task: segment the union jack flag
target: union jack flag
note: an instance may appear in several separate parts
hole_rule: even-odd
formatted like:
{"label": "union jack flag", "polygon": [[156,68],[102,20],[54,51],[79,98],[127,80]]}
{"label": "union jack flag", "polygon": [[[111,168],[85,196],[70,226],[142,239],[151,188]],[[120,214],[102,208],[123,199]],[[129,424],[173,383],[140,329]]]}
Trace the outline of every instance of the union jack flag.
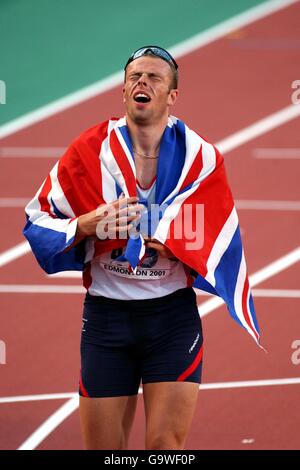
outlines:
{"label": "union jack flag", "polygon": [[[164,210],[152,228],[151,236],[168,247],[175,256],[196,273],[193,286],[222,297],[231,316],[259,343],[259,331],[247,273],[238,220],[233,199],[226,177],[223,158],[215,147],[189,128],[177,118],[170,116],[161,141],[155,192],[155,203]],[[123,194],[127,197],[137,196],[135,165],[131,140],[125,117],[118,119],[111,119],[84,132],[68,149],[52,170],[35,196],[26,207],[27,222],[23,232],[42,268],[48,273],[69,270],[83,270],[89,261],[105,251],[126,245],[124,256],[134,271],[145,254],[145,245],[142,233],[136,233],[127,240],[108,240],[102,243],[93,236],[72,247],[76,231],[78,216],[93,210],[100,205],[116,200]],[[199,205],[204,207],[203,217],[195,228],[195,238],[203,230],[202,244],[193,244],[190,235],[183,230],[180,237],[176,236],[176,230],[184,220],[186,207],[191,207],[192,217]]]}

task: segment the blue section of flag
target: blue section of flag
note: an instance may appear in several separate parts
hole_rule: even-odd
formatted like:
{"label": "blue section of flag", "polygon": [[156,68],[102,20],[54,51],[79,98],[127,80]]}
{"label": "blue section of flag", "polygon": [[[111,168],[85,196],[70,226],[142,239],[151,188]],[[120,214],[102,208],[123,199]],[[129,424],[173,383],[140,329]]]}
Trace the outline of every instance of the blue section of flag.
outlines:
{"label": "blue section of flag", "polygon": [[[239,225],[238,226],[230,243],[227,249],[223,255],[215,271],[215,278],[216,282],[215,289],[223,299],[227,305],[230,315],[242,326],[243,326],[236,313],[234,302],[234,299],[238,276],[242,259],[243,250]],[[252,307],[251,311],[253,320],[259,334],[259,332],[252,297],[251,299]]]}
{"label": "blue section of flag", "polygon": [[140,236],[136,238],[130,238],[128,241],[124,255],[125,260],[129,262],[132,268],[135,269],[138,265],[140,261],[140,253],[143,245],[141,236]]}
{"label": "blue section of flag", "polygon": [[204,291],[218,296],[219,295],[210,283],[209,283],[200,275],[199,274],[194,282],[193,287],[200,289]]}
{"label": "blue section of flag", "polygon": [[51,204],[53,208],[55,214],[58,218],[63,219],[67,219],[70,217],[68,217],[59,210],[56,205],[52,197],[51,200]]}
{"label": "blue section of flag", "polygon": [[253,300],[252,293],[250,293],[249,302],[250,310],[254,325],[256,330],[257,330],[258,334],[260,334],[260,331],[256,315],[254,304]]}
{"label": "blue section of flag", "polygon": [[215,278],[216,282],[215,289],[225,301],[228,307],[230,313],[238,323],[241,323],[235,312],[234,301],[234,295],[241,261],[242,255],[242,247],[239,227],[237,227],[234,235],[227,249],[223,255],[215,271]]}
{"label": "blue section of flag", "polygon": [[128,126],[126,125],[119,127],[118,128],[121,133],[123,138],[124,138],[126,145],[130,151],[130,154],[133,161],[134,161],[134,158],[132,144],[131,138],[128,130]]}
{"label": "blue section of flag", "polygon": [[157,204],[161,204],[174,189],[176,186],[180,177],[185,160],[186,150],[186,146],[185,142],[186,138],[185,133],[185,127],[182,121],[178,120],[172,127],[167,126],[165,130],[161,141],[157,172],[156,190],[155,201]]}
{"label": "blue section of flag", "polygon": [[84,256],[85,258],[84,241],[78,244],[67,252],[63,253],[64,250],[73,243],[73,238],[66,243],[66,235],[64,232],[60,232],[34,224],[33,224],[28,220],[23,230],[24,236],[29,239],[31,248],[39,264],[46,273],[51,274],[62,271],[71,270],[75,270],[82,271],[84,266]]}
{"label": "blue section of flag", "polygon": [[117,197],[118,199],[122,193],[122,189],[121,188],[117,182],[116,180],[115,182],[115,186]]}

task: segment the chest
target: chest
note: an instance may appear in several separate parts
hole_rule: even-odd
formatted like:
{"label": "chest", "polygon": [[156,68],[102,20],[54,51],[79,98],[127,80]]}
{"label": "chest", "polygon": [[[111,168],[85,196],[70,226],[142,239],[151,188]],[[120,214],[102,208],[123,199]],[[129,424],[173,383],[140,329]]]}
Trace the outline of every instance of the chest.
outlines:
{"label": "chest", "polygon": [[136,161],[136,174],[137,180],[139,184],[142,188],[148,188],[151,184],[156,176],[157,170],[157,161],[155,160],[151,161],[141,162]]}

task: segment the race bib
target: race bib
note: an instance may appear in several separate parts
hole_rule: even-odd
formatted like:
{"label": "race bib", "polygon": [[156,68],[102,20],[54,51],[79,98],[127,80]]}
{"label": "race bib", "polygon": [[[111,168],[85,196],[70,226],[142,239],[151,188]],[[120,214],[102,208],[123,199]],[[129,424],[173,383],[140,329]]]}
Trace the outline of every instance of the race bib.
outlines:
{"label": "race bib", "polygon": [[121,262],[116,259],[123,254],[123,248],[118,249],[115,249],[110,253],[103,254],[98,258],[101,268],[110,273],[124,278],[155,280],[161,279],[169,275],[178,261],[172,261],[167,258],[160,256],[156,250],[151,248],[147,248],[143,259],[141,263],[134,274],[131,270],[130,271],[128,262]]}

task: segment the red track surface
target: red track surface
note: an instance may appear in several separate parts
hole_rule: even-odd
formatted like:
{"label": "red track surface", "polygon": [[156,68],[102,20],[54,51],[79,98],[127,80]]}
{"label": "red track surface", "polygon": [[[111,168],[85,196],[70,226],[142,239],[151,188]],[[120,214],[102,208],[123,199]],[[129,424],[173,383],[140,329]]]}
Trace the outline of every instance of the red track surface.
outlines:
{"label": "red track surface", "polygon": [[[180,59],[182,98],[174,112],[203,135],[215,142],[290,104],[291,82],[299,78],[299,30],[297,20],[300,14],[299,3]],[[7,344],[7,365],[0,365],[0,397],[77,391],[82,294],[1,294],[2,319],[0,338]],[[198,408],[187,444],[188,449],[287,449],[300,448],[298,404],[299,384],[277,386],[204,390],[200,392]],[[272,298],[256,298],[256,308],[263,335],[262,342],[269,352],[266,356],[229,318],[223,306],[204,318],[205,348],[203,383],[299,377],[300,366],[291,363],[291,343],[300,337],[297,319],[300,305],[300,299]],[[242,146],[226,155],[228,175],[236,199],[287,200],[300,200],[299,175],[299,160],[260,160],[253,157],[253,148],[300,147],[299,120],[294,120]],[[241,210],[240,217],[249,272],[253,273],[297,247],[299,243],[299,212]],[[82,130],[112,115],[122,115],[120,89],[116,89],[6,138],[2,146],[66,146]],[[15,449],[64,402],[54,400],[0,405],[0,449]],[[54,163],[53,159],[3,159],[0,179],[1,197],[31,197]],[[30,253],[0,269],[0,284],[79,284],[77,279],[48,279],[37,266]],[[82,449],[78,415],[76,411],[39,445],[40,449]],[[0,253],[20,242],[24,218],[22,209],[1,209],[2,230]],[[260,284],[259,288],[280,289],[299,289],[300,268],[298,264]],[[130,445],[134,449],[143,449],[143,405],[140,397]],[[250,445],[242,443],[243,439],[255,439]]]}

